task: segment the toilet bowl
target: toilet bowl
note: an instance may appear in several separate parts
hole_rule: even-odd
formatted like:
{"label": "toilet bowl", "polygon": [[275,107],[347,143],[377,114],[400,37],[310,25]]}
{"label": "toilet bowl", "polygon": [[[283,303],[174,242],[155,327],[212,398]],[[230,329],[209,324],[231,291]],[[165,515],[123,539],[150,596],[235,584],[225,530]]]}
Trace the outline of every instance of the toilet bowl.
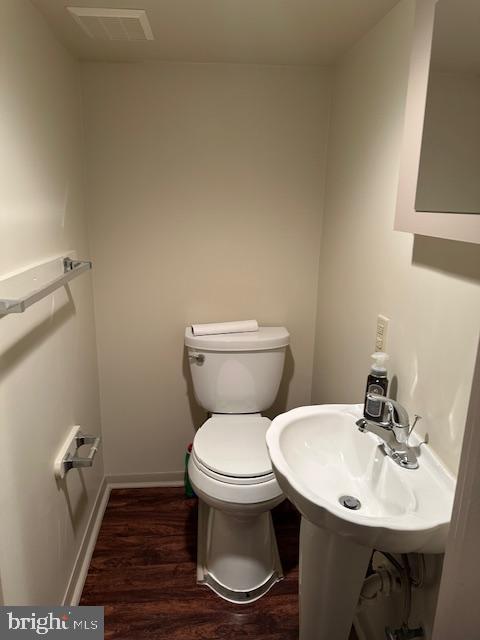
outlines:
{"label": "toilet bowl", "polygon": [[283,501],[284,496],[274,476],[264,437],[271,421],[259,413],[273,403],[281,380],[285,351],[289,338],[287,330],[281,327],[261,327],[258,332],[196,337],[188,327],[185,335],[195,395],[199,403],[213,414],[201,427],[195,437],[188,468],[191,483],[199,499],[197,554],[197,582],[208,586],[221,597],[233,603],[242,604],[254,601],[266,593],[283,575],[270,510]]}

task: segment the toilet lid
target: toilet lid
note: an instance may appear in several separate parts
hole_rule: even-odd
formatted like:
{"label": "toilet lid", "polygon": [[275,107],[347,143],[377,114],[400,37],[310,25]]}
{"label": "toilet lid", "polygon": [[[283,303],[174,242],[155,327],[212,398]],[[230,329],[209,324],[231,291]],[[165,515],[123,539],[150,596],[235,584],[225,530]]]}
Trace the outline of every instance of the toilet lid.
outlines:
{"label": "toilet lid", "polygon": [[272,468],[266,445],[265,434],[271,423],[269,419],[258,415],[215,415],[205,422],[196,434],[193,446],[196,456],[202,464],[213,471],[222,475],[245,478],[272,474]]}

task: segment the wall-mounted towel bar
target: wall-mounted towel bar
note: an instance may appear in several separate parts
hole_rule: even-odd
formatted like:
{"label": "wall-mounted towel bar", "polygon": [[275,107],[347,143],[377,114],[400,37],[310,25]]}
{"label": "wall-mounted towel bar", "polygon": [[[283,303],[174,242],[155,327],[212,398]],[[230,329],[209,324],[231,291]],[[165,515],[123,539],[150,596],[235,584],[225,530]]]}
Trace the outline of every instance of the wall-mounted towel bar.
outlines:
{"label": "wall-mounted towel bar", "polygon": [[63,260],[64,273],[58,277],[36,290],[19,299],[0,299],[0,317],[15,313],[22,313],[29,307],[69,282],[85,271],[92,269],[92,261],[80,261],[65,257]]}
{"label": "wall-mounted towel bar", "polygon": [[[91,467],[101,442],[101,438],[97,436],[89,435],[83,433],[78,425],[71,430],[71,431],[55,461],[54,468],[55,475],[60,479],[64,478],[69,469]],[[77,451],[82,445],[91,445],[90,451],[88,452],[87,456],[83,457],[77,455]]]}

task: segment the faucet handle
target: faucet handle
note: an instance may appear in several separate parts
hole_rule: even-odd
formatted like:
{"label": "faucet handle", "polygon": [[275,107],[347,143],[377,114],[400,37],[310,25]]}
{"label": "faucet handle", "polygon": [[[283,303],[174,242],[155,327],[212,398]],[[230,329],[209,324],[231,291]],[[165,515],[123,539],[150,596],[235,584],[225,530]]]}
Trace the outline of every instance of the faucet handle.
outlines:
{"label": "faucet handle", "polygon": [[414,414],[414,418],[413,423],[410,427],[408,433],[408,439],[416,427],[418,421],[422,419],[422,416],[418,415],[419,414]]}

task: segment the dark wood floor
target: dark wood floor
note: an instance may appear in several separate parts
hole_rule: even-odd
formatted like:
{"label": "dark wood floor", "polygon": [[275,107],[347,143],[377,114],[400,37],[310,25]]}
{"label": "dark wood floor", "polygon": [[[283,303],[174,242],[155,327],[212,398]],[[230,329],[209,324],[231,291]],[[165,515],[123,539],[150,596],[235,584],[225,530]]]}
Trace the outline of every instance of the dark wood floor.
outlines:
{"label": "dark wood floor", "polygon": [[93,556],[81,600],[82,605],[105,605],[105,639],[110,640],[283,640],[298,640],[298,546],[299,518],[293,507],[286,502],[274,510],[274,520],[285,576],[266,596],[251,604],[238,606],[221,600],[206,587],[196,585],[196,529],[197,501],[184,498],[183,489],[169,488],[149,488],[145,489],[121,489],[112,491]]}

